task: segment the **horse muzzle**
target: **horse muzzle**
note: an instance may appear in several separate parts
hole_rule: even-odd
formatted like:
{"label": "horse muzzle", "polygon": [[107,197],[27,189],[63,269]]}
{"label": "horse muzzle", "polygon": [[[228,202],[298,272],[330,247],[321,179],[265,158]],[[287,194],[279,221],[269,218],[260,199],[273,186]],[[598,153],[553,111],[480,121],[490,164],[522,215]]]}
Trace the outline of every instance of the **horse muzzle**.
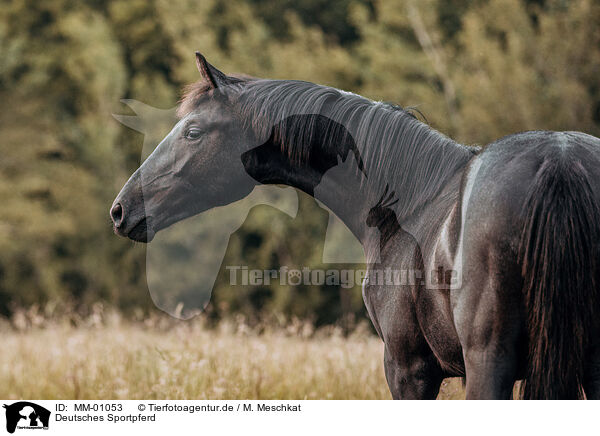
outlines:
{"label": "horse muzzle", "polygon": [[155,235],[152,225],[152,218],[148,217],[143,214],[133,213],[128,214],[127,208],[122,201],[115,201],[110,211],[111,219],[113,223],[113,228],[115,233],[120,236],[126,237],[135,241],[147,243],[151,241]]}

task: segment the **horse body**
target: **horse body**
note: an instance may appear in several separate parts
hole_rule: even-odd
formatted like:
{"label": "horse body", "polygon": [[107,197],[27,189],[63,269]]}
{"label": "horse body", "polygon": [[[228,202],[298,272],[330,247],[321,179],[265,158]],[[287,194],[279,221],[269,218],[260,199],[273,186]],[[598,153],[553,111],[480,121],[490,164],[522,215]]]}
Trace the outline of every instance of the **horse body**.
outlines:
{"label": "horse body", "polygon": [[[596,187],[600,178],[600,139],[577,133],[532,132],[505,137],[482,151],[453,142],[397,108],[329,88],[302,82],[230,79],[197,55],[197,62],[205,84],[192,90],[184,101],[181,121],[132,177],[115,200],[111,213],[117,233],[141,241],[150,240],[155,232],[187,216],[245,197],[256,184],[287,184],[307,192],[326,204],[348,227],[364,246],[368,269],[362,293],[370,317],[385,346],[385,373],[393,398],[436,398],[443,377],[466,376],[467,398],[510,398],[515,380],[526,377],[526,398],[576,398],[583,394],[592,399],[600,394],[600,350],[586,341],[599,331],[593,316],[599,302],[595,295],[599,194]],[[416,280],[398,284],[380,279],[386,270],[420,272]]]}

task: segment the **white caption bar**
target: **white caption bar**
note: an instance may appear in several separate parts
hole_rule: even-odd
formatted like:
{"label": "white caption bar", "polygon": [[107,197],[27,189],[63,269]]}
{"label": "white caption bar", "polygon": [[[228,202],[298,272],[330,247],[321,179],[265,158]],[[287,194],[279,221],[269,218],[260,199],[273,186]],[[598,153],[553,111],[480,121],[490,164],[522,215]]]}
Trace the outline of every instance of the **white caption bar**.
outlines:
{"label": "white caption bar", "polygon": [[145,435],[214,434],[306,435],[333,434],[351,435],[356,434],[376,436],[386,434],[412,435],[445,434],[501,435],[512,434],[571,434],[597,432],[597,404],[593,402],[542,402],[504,401],[475,402],[309,401],[157,401],[153,400],[127,401],[32,401],[4,400],[0,421],[0,434],[48,436],[53,435],[122,435],[141,434]]}

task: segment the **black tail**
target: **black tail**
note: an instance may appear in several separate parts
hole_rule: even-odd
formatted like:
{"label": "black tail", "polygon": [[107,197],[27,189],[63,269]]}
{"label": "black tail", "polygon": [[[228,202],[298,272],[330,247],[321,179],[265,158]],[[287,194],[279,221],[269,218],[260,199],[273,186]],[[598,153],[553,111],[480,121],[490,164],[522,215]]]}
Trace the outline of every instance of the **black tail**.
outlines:
{"label": "black tail", "polygon": [[583,398],[583,381],[586,356],[586,337],[592,336],[595,323],[593,316],[598,302],[596,287],[597,282],[598,228],[600,224],[600,213],[585,168],[578,162],[562,156],[546,159],[540,168],[529,192],[526,204],[526,221],[521,238],[520,253],[524,283],[524,294],[528,318],[529,350],[528,371],[521,392],[524,399],[572,399]]}

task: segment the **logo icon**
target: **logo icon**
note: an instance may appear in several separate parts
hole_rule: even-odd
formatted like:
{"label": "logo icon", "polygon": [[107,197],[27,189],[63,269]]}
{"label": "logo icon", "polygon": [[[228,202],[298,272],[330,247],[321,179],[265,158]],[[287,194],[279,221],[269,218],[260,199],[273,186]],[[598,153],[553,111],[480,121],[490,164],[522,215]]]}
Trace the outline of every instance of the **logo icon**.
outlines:
{"label": "logo icon", "polygon": [[6,410],[6,428],[9,433],[14,433],[16,429],[48,429],[50,416],[51,412],[43,407],[31,402],[22,401],[7,405],[2,405]]}

